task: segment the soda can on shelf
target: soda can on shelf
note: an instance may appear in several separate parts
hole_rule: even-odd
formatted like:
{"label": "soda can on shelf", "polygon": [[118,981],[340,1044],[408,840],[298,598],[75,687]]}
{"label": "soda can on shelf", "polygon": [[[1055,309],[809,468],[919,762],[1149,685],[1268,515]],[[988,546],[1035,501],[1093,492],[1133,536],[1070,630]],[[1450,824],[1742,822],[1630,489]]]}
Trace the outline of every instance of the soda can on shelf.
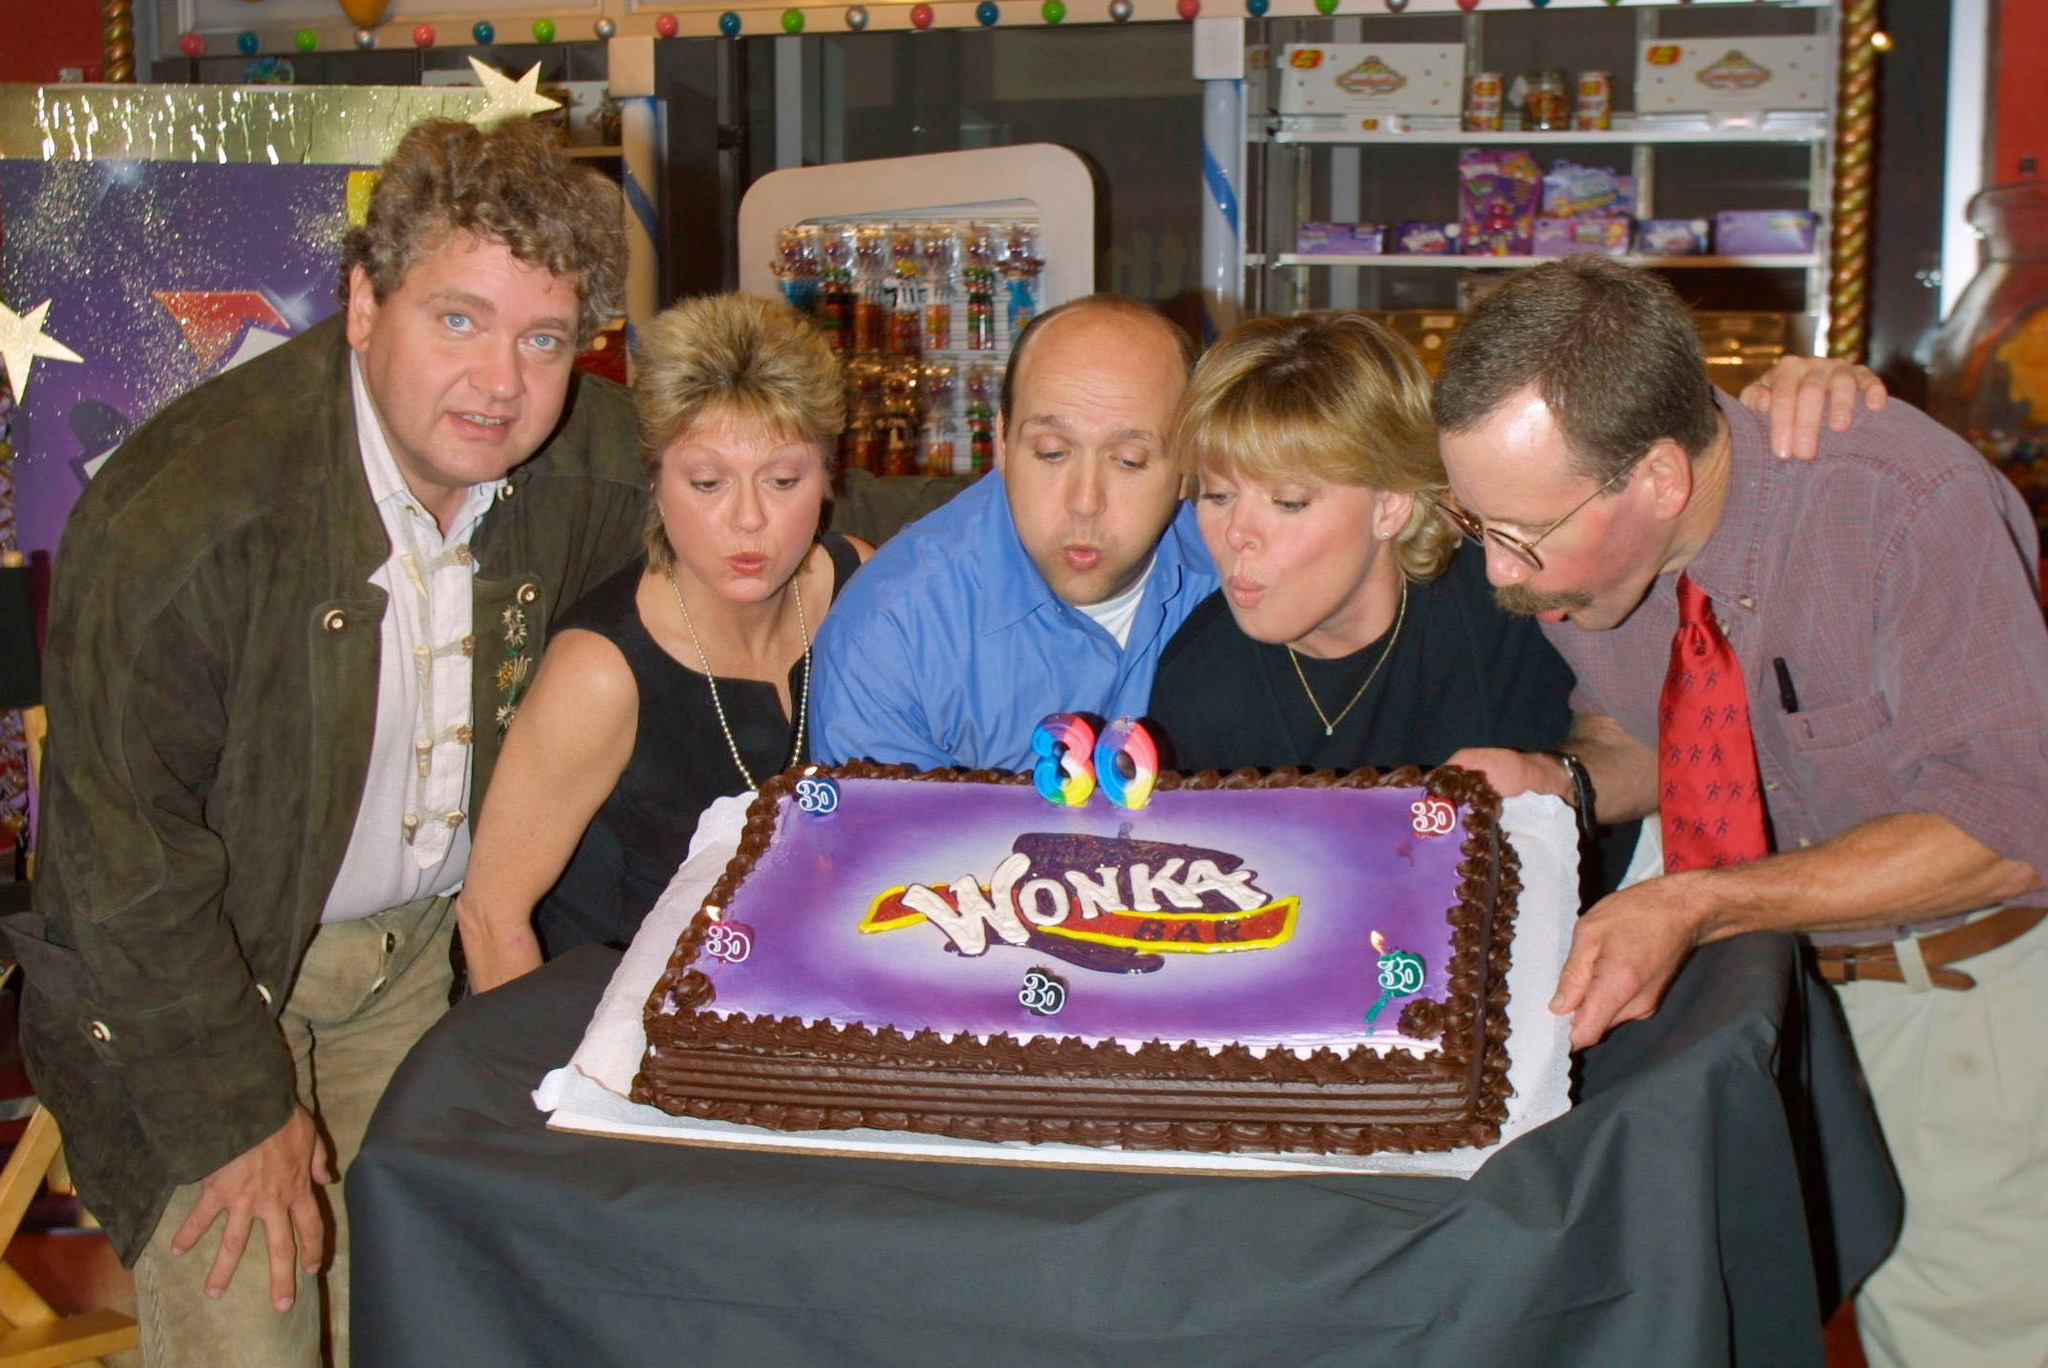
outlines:
{"label": "soda can on shelf", "polygon": [[1611,126],[1613,91],[1613,81],[1611,73],[1604,71],[1583,71],[1577,76],[1573,123],[1574,129],[1584,131],[1608,130]]}
{"label": "soda can on shelf", "polygon": [[1465,131],[1497,131],[1502,130],[1505,89],[1503,73],[1497,72],[1476,72],[1467,77],[1463,121]]}

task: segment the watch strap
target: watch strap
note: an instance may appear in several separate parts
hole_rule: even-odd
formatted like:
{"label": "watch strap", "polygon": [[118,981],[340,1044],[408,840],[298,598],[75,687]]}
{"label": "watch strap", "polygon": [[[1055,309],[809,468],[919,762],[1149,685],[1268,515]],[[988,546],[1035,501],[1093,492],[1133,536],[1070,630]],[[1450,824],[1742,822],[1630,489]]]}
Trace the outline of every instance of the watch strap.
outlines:
{"label": "watch strap", "polygon": [[1558,760],[1565,768],[1572,784],[1577,827],[1583,843],[1595,839],[1597,825],[1595,814],[1596,797],[1589,771],[1583,760],[1575,754],[1559,750],[1542,752]]}

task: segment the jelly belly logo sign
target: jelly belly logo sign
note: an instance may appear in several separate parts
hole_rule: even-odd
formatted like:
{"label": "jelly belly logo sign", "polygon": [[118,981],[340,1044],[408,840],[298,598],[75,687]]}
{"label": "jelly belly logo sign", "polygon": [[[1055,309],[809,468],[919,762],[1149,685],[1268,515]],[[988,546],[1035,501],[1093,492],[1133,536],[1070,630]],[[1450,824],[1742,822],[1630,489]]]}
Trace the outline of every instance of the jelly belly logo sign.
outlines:
{"label": "jelly belly logo sign", "polygon": [[[1174,843],[1070,835],[1026,834],[1015,839],[1012,852],[989,873],[964,873],[949,884],[915,884],[889,889],[874,899],[859,930],[879,934],[927,921],[941,929],[959,954],[981,956],[993,940],[1011,945],[1050,948],[1063,943],[1149,953],[1217,953],[1272,948],[1292,938],[1300,898],[1274,898],[1257,885],[1257,874],[1232,854]],[[1090,968],[1085,957],[1068,956]]]}
{"label": "jelly belly logo sign", "polygon": [[1772,75],[1770,69],[1754,61],[1739,50],[1731,50],[1719,60],[1701,69],[1696,76],[1697,82],[1714,90],[1726,93],[1746,91],[1767,83]]}
{"label": "jelly belly logo sign", "polygon": [[1336,79],[1336,85],[1352,94],[1370,96],[1388,95],[1408,84],[1407,77],[1376,55],[1367,57],[1355,67]]}

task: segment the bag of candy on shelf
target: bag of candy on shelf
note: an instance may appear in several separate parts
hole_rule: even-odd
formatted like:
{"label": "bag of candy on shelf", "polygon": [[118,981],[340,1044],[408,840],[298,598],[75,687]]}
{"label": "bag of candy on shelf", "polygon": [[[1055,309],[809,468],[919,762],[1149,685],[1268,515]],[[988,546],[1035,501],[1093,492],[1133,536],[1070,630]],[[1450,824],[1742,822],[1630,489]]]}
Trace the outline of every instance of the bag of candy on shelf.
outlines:
{"label": "bag of candy on shelf", "polygon": [[1463,227],[1463,253],[1470,255],[1530,255],[1543,173],[1527,150],[1500,148],[1467,148],[1459,158],[1461,220]]}

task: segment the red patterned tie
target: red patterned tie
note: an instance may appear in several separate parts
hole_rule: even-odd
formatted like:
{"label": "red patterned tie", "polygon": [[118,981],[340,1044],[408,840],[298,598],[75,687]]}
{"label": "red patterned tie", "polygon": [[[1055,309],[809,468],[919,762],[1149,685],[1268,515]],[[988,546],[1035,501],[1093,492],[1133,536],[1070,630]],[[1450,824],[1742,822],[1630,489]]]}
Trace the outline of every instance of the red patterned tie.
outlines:
{"label": "red patterned tie", "polygon": [[1682,574],[1677,583],[1680,625],[1673,642],[1668,672],[1659,700],[1659,784],[1666,871],[1723,866],[1751,860],[1769,853],[1765,811],[1740,662],[1714,619],[1707,595]]}

